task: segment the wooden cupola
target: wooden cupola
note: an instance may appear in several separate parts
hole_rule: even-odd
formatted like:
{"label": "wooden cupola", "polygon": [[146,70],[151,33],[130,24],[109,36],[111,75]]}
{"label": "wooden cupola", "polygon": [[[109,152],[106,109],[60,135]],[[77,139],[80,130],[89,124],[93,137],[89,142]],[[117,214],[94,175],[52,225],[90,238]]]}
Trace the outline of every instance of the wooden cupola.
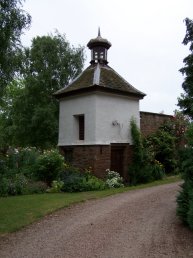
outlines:
{"label": "wooden cupola", "polygon": [[111,47],[111,43],[106,39],[102,38],[100,32],[100,27],[98,31],[98,36],[95,38],[90,40],[87,45],[88,47],[91,51],[91,62],[89,63],[93,64],[97,63],[104,64],[108,64],[107,57],[107,50]]}

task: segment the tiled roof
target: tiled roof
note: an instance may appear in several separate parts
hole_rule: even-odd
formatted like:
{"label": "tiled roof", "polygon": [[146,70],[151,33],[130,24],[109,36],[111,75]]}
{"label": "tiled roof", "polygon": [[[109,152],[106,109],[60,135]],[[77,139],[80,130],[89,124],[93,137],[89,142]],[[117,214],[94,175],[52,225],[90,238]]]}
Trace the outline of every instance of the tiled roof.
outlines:
{"label": "tiled roof", "polygon": [[70,95],[78,94],[78,93],[90,91],[95,90],[105,91],[125,95],[132,95],[137,97],[141,100],[145,95],[144,93],[140,91],[135,88],[125,80],[109,66],[107,65],[97,63],[91,65],[84,70],[80,75],[67,86],[59,90],[54,94],[57,98],[61,98]]}

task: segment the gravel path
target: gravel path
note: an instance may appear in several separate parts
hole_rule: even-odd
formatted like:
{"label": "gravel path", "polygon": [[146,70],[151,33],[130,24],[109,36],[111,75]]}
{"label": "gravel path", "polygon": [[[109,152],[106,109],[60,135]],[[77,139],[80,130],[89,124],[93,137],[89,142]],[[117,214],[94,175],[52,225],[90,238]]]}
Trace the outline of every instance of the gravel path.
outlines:
{"label": "gravel path", "polygon": [[175,183],[145,189],[132,191],[97,200],[93,200],[64,209],[46,217],[23,230],[5,237],[0,238],[0,257],[3,258],[53,258],[57,257],[70,258],[93,258],[97,257],[104,258],[143,258],[150,257],[160,258],[165,257],[174,258],[193,258],[193,233],[188,228],[184,227],[176,217],[175,212],[176,207],[175,198],[179,188],[179,184]]}

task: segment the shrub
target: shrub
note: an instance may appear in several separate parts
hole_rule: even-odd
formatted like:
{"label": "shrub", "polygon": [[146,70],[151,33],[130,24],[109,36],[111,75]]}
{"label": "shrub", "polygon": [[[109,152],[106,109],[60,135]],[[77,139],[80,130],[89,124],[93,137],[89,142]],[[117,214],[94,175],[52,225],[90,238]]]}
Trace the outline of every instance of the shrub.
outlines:
{"label": "shrub", "polygon": [[86,170],[85,173],[81,173],[78,169],[71,166],[66,166],[65,170],[62,175],[61,178],[61,179],[64,183],[62,190],[66,192],[78,192],[96,190],[101,190],[105,188],[105,183],[101,180],[97,178],[91,174],[90,170]]}
{"label": "shrub", "polygon": [[6,174],[9,177],[13,177],[13,175],[20,174],[20,173],[24,175],[28,178],[30,179],[34,177],[33,175],[34,171],[34,166],[36,162],[37,158],[40,154],[38,150],[37,149],[32,147],[28,147],[28,148],[9,149],[7,153],[7,156],[5,160],[6,166],[7,167]]}
{"label": "shrub", "polygon": [[62,191],[62,186],[63,188],[64,183],[65,182],[61,181],[54,180],[52,183],[51,188],[47,189],[47,191],[45,192],[52,193],[58,193]]}
{"label": "shrub", "polygon": [[155,160],[154,159],[154,164],[152,164],[152,176],[153,180],[159,180],[163,179],[163,178],[165,174],[164,167],[159,161]]}
{"label": "shrub", "polygon": [[6,162],[6,157],[0,156],[0,174],[1,176],[6,175],[8,170]]}
{"label": "shrub", "polygon": [[5,177],[1,176],[0,179],[0,196],[8,196],[9,194],[9,180]]}
{"label": "shrub", "polygon": [[62,173],[61,178],[61,179],[64,183],[62,190],[68,192],[73,192],[82,191],[82,189],[83,179],[84,175],[80,173],[80,171],[78,169],[71,166],[66,166],[65,171]]}
{"label": "shrub", "polygon": [[22,174],[16,174],[13,178],[9,179],[9,185],[8,194],[11,195],[19,195],[24,193],[24,190],[27,184],[27,180],[25,176]]}
{"label": "shrub", "polygon": [[184,182],[181,186],[181,190],[178,195],[177,198],[177,211],[176,209],[177,214],[184,223],[188,224],[188,220],[187,220],[189,208],[190,197],[189,192],[190,194],[190,188],[189,184],[185,183]]}
{"label": "shrub", "polygon": [[193,186],[189,192],[189,198],[190,196],[189,203],[189,209],[187,215],[187,220],[188,224],[193,231]]}
{"label": "shrub", "polygon": [[23,194],[38,194],[45,193],[48,187],[46,183],[41,181],[28,181],[28,182],[25,187],[23,191]]}
{"label": "shrub", "polygon": [[153,180],[152,171],[153,152],[152,152],[151,148],[144,148],[144,144],[141,133],[140,132],[134,120],[131,120],[130,127],[131,125],[131,134],[133,142],[133,161],[129,168],[129,183],[132,185],[140,184],[141,183],[145,183],[149,182]]}
{"label": "shrub", "polygon": [[22,174],[16,174],[12,176],[14,177],[9,177],[1,176],[0,179],[0,196],[17,195],[23,194],[25,190],[27,183],[27,178]]}
{"label": "shrub", "polygon": [[152,147],[153,146],[152,150],[154,154],[154,158],[162,164],[163,164],[165,169],[166,173],[170,174],[175,173],[175,172],[177,168],[177,151],[175,147],[175,142],[176,138],[168,132],[163,130],[164,129],[159,129],[159,130],[149,136],[146,140],[146,148]]}
{"label": "shrub", "polygon": [[110,188],[117,188],[124,187],[123,180],[123,179],[118,172],[112,171],[111,172],[108,168],[106,171],[107,173],[107,177],[106,182],[105,182],[107,187]]}
{"label": "shrub", "polygon": [[152,181],[154,180],[152,174],[152,166],[148,165],[149,164],[144,164],[143,168],[141,164],[132,164],[129,168],[129,181],[130,185],[135,185],[143,183],[147,183]]}
{"label": "shrub", "polygon": [[64,167],[64,159],[62,155],[61,156],[57,150],[49,150],[51,151],[46,151],[38,157],[36,162],[35,169],[36,169],[35,173],[36,177],[38,180],[46,182],[49,185],[51,185],[51,182],[58,179],[61,172],[63,171]]}
{"label": "shrub", "polygon": [[87,180],[84,180],[84,191],[91,191],[98,190],[96,191],[100,190],[104,190],[105,188],[105,184],[103,180],[99,179],[98,178],[94,176],[90,176]]}
{"label": "shrub", "polygon": [[[193,140],[191,141],[190,139],[189,144],[191,144],[187,147],[180,153],[181,155],[180,161],[181,165],[180,170],[181,168],[182,174],[182,178],[184,179],[184,183],[182,186],[178,196],[177,197],[177,214],[183,222],[185,222],[192,230],[193,228],[193,148],[192,144]],[[189,131],[187,132],[189,137],[193,134],[193,127],[190,127]]]}

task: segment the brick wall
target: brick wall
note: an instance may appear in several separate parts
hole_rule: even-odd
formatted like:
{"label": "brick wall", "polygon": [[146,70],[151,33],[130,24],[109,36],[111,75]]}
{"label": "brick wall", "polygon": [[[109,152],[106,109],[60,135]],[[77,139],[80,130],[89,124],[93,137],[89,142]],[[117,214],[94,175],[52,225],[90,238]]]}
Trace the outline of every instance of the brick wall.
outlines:
{"label": "brick wall", "polygon": [[79,145],[71,147],[66,146],[60,147],[64,156],[68,154],[67,153],[71,151],[72,152],[72,156],[71,161],[69,160],[72,165],[79,168],[83,170],[87,168],[91,167],[94,175],[100,178],[104,178],[106,174],[106,169],[110,168],[110,160],[111,154],[110,145],[91,145],[77,146]]}
{"label": "brick wall", "polygon": [[145,136],[146,136],[156,131],[165,121],[169,120],[174,116],[168,115],[155,113],[145,112],[140,112],[140,125],[141,133]]}
{"label": "brick wall", "polygon": [[[106,174],[106,169],[110,169],[111,167],[111,151],[112,145],[94,145],[90,146],[86,145],[84,146],[61,146],[60,148],[61,152],[67,160],[70,158],[69,162],[74,166],[82,170],[91,167],[94,175],[100,178],[105,178]],[[121,144],[118,146],[122,146],[124,150],[123,155],[123,171],[120,171],[121,175],[124,177],[125,181],[128,181],[128,167],[132,160],[132,146],[128,144]]]}

